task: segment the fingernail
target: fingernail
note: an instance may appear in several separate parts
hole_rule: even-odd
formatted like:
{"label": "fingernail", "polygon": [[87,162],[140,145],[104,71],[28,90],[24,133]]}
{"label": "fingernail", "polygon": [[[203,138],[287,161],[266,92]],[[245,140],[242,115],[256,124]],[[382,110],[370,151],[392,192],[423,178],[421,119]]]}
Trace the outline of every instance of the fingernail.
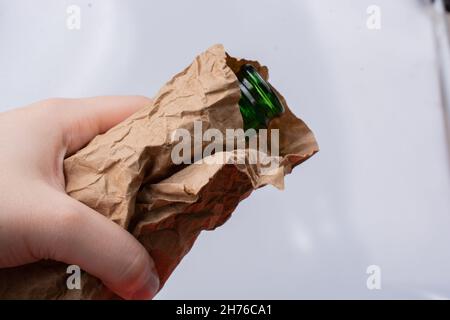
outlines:
{"label": "fingernail", "polygon": [[159,289],[159,278],[156,274],[152,272],[149,277],[149,279],[144,286],[133,294],[132,299],[135,300],[150,300],[155,296]]}

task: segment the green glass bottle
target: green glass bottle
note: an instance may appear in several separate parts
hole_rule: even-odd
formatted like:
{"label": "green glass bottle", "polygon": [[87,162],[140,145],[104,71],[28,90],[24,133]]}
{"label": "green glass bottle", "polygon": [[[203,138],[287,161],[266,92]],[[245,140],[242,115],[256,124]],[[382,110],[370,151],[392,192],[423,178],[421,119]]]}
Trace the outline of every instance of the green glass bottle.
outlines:
{"label": "green glass bottle", "polygon": [[239,104],[244,123],[244,130],[252,128],[256,130],[267,128],[269,121],[274,118],[280,115],[284,112],[284,108],[269,83],[265,81],[253,66],[249,64],[244,64],[236,75],[237,75],[241,92],[241,96]]}

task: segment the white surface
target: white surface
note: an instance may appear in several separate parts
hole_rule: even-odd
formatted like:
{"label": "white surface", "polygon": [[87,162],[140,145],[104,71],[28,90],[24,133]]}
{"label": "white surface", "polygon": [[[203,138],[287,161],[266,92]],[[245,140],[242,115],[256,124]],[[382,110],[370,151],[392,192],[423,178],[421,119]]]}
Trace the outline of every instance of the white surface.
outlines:
{"label": "white surface", "polygon": [[[382,11],[382,29],[375,31],[366,29],[367,8],[373,2],[364,0],[218,1],[70,0],[12,1],[0,0],[0,111],[52,96],[75,97],[108,94],[134,94],[153,95],[164,82],[192,61],[194,56],[211,45],[220,42],[234,55],[257,59],[271,67],[271,83],[283,93],[295,113],[303,118],[315,132],[322,151],[287,178],[285,192],[269,187],[257,191],[240,205],[228,223],[214,232],[203,233],[190,253],[182,262],[160,294],[158,298],[423,298],[450,297],[450,197],[449,164],[438,82],[431,20],[422,0],[376,0]],[[81,31],[69,31],[66,27],[66,9],[69,4],[79,5],[82,10]],[[380,265],[382,273],[382,289],[371,291],[366,288],[366,267],[373,264]]]}

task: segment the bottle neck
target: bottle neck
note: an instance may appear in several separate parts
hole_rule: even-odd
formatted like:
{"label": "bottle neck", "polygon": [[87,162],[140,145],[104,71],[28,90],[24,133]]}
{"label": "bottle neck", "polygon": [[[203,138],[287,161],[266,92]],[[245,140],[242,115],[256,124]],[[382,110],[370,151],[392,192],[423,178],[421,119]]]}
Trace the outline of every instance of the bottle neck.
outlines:
{"label": "bottle neck", "polygon": [[238,79],[241,92],[241,98],[239,102],[241,113],[243,117],[245,130],[252,128],[256,130],[267,127],[270,120],[280,115],[284,112],[284,108],[269,83],[265,81],[253,66],[249,64],[244,64],[237,74]]}

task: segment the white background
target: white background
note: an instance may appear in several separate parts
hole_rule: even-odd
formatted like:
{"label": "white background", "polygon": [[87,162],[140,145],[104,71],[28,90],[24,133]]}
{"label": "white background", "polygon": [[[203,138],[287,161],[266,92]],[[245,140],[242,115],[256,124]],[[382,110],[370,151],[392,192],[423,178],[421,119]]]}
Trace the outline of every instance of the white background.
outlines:
{"label": "white background", "polygon": [[[168,282],[157,298],[431,298],[450,297],[450,200],[449,159],[439,87],[432,23],[425,0],[289,0],[228,1],[62,0],[0,0],[0,110],[6,110],[49,97],[77,97],[110,94],[131,94],[154,95],[160,86],[192,61],[195,55],[216,43],[223,43],[232,55],[257,59],[270,67],[272,84],[284,95],[295,113],[306,121],[316,134],[321,151],[286,178],[286,190],[281,192],[272,187],[259,190],[241,204],[227,224],[213,232],[204,232]],[[68,30],[66,9],[71,3],[81,7],[81,30]],[[376,3],[381,9],[381,30],[368,30],[366,7]],[[381,267],[381,290],[368,290],[366,268],[374,264]]]}

